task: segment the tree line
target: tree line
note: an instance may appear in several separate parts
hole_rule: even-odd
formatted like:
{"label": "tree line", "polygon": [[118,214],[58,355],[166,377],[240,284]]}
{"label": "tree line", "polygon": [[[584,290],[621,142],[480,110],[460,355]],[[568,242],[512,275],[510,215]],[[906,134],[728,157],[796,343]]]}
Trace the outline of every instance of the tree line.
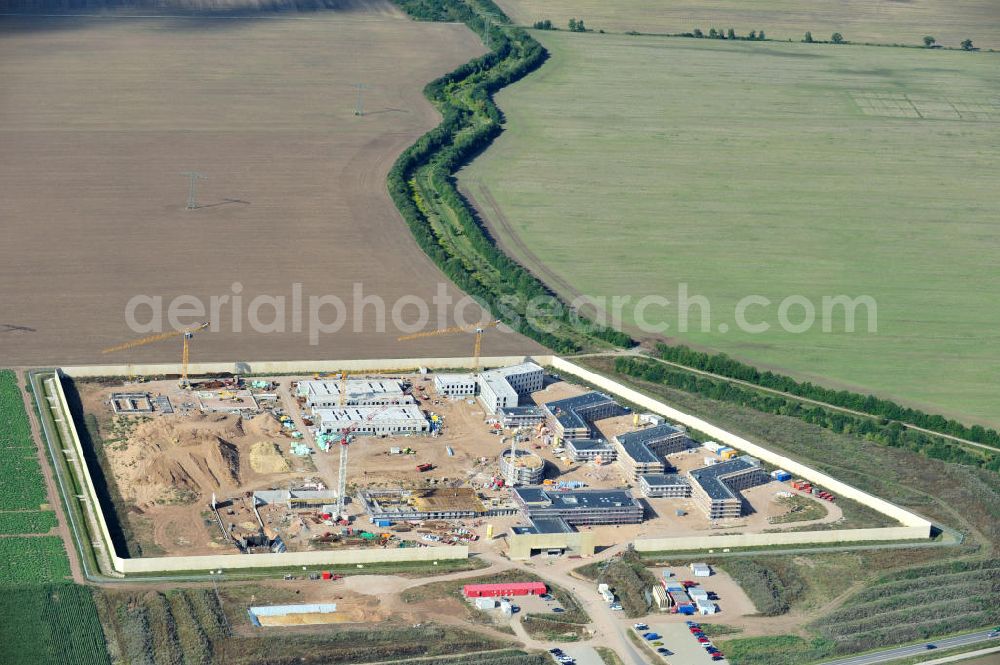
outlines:
{"label": "tree line", "polygon": [[845,390],[834,390],[768,371],[763,371],[733,359],[724,354],[711,354],[695,351],[683,345],[673,346],[658,344],[655,348],[655,355],[663,360],[805,398],[887,419],[903,422],[936,432],[1000,448],[1000,432],[977,425],[967,426],[955,420],[938,415],[931,415],[870,394],[866,395]]}
{"label": "tree line", "polygon": [[1000,456],[986,451],[972,452],[961,445],[930,434],[906,428],[901,423],[884,418],[853,415],[818,406],[804,404],[796,399],[764,393],[723,380],[700,376],[681,370],[673,369],[654,360],[637,357],[618,357],[615,362],[615,371],[624,375],[745,407],[772,414],[793,417],[841,434],[848,434],[882,445],[909,450],[934,459],[1000,472]]}
{"label": "tree line", "polygon": [[[400,156],[388,175],[388,191],[422,249],[457,286],[493,311],[509,311],[513,316],[497,317],[519,332],[560,353],[575,352],[596,341],[618,346],[632,345],[631,337],[612,328],[582,321],[537,278],[498,248],[463,195],[456,188],[453,173],[485,149],[502,131],[503,116],[491,98],[495,92],[538,68],[548,58],[545,49],[522,29],[511,27],[505,14],[490,0],[395,0],[401,8],[416,19],[461,22],[488,39],[492,50],[426,85],[424,93],[443,115],[442,123],[421,137]],[[474,257],[465,256],[446,235],[436,231],[431,221],[433,203],[451,209],[464,241],[476,252]],[[546,297],[560,306],[547,317],[547,330],[527,323],[527,303],[536,297]],[[430,186],[431,192],[423,192],[417,178]]]}

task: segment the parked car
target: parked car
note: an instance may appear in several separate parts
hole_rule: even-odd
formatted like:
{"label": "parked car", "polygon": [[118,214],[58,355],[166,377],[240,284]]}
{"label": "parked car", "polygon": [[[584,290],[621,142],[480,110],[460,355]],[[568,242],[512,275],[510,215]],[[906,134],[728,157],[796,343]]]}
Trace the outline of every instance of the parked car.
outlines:
{"label": "parked car", "polygon": [[549,653],[556,655],[561,654],[562,650],[559,648],[554,648],[549,650]]}
{"label": "parked car", "polygon": [[556,607],[551,610],[555,613],[559,613],[564,612],[564,609],[560,607]]}
{"label": "parked car", "polygon": [[654,632],[650,632],[643,635],[643,637],[648,641],[653,641],[658,639],[662,636]]}
{"label": "parked car", "polygon": [[938,648],[937,647],[936,645],[932,643],[929,643],[925,645],[925,649],[929,650],[934,649]]}
{"label": "parked car", "polygon": [[702,644],[705,644],[709,642],[708,638],[707,638],[703,636],[697,638],[697,641]]}
{"label": "parked car", "polygon": [[658,640],[651,643],[653,647],[661,647],[663,646],[663,642]]}
{"label": "parked car", "polygon": [[663,654],[665,655],[670,653],[669,650],[664,647],[659,647],[656,649],[657,653]]}
{"label": "parked car", "polygon": [[645,631],[649,629],[648,625],[644,623],[635,623],[633,626],[634,629],[638,631]]}

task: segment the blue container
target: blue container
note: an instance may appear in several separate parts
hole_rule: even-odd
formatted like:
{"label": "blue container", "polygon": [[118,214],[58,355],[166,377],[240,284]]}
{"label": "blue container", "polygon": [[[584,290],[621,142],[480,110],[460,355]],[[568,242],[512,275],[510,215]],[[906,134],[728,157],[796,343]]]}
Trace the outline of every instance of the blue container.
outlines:
{"label": "blue container", "polygon": [[392,526],[392,521],[388,520],[380,520],[376,521],[376,526],[381,527],[388,527]]}

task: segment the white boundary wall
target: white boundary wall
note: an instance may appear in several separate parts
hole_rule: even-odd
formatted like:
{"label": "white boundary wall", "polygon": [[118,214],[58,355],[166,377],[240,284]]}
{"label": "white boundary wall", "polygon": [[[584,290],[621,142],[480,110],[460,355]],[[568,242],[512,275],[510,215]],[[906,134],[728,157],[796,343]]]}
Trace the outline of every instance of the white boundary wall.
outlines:
{"label": "white boundary wall", "polygon": [[[315,372],[364,371],[394,372],[415,370],[421,367],[432,369],[455,368],[473,368],[474,357],[457,357],[453,358],[420,358],[298,361],[246,361],[211,363],[190,363],[189,375],[194,376],[223,373],[264,375],[311,374]],[[60,368],[64,375],[75,377],[125,376],[129,371],[137,375],[153,375],[180,374],[181,366],[177,363],[161,364],[131,364],[69,366]],[[481,357],[480,364],[482,368],[511,366],[524,362],[526,356]],[[554,356],[531,356],[540,364],[550,364]]]}
{"label": "white boundary wall", "polygon": [[466,546],[442,546],[438,547],[419,547],[396,549],[384,549],[380,547],[326,552],[289,552],[278,554],[269,553],[242,555],[235,553],[231,554],[125,559],[116,558],[116,566],[121,566],[120,572],[127,574],[200,570],[263,568],[301,566],[340,566],[361,564],[466,560],[470,549]]}
{"label": "white boundary wall", "polygon": [[575,376],[643,408],[706,434],[716,440],[811,481],[840,495],[855,500],[900,522],[904,526],[886,528],[784,533],[750,534],[731,536],[650,539],[635,541],[636,549],[642,551],[757,545],[784,544],[812,542],[849,542],[859,540],[889,540],[930,538],[932,523],[924,518],[887,501],[862,491],[850,485],[720,428],[701,419],[678,410],[611,379],[559,357],[553,357],[551,364],[558,371]]}
{"label": "white boundary wall", "polygon": [[[856,501],[899,521],[903,526],[885,528],[641,539],[634,542],[638,551],[698,550],[702,549],[767,545],[922,539],[930,537],[932,522],[911,512],[665,404],[613,380],[557,356],[532,356],[533,361],[579,378],[643,408],[709,435],[715,439]],[[82,463],[88,497],[96,507],[102,538],[107,545],[115,570],[122,573],[141,573],[228,568],[255,568],[309,565],[346,565],[367,563],[464,559],[468,557],[468,546],[444,547],[243,555],[236,554],[183,557],[161,557],[122,559],[114,550],[103,509],[98,501],[89,468]],[[367,370],[389,372],[427,367],[431,369],[473,367],[473,357],[310,361],[275,361],[190,364],[189,375],[226,372],[244,374],[309,374],[314,372],[361,371]],[[179,364],[67,366],[56,373],[72,377],[122,376],[130,370],[137,374],[180,374]],[[74,448],[79,459],[84,460],[82,445],[70,413],[61,381],[55,382],[60,405],[70,426]],[[508,366],[524,362],[525,356],[481,357],[481,367]]]}

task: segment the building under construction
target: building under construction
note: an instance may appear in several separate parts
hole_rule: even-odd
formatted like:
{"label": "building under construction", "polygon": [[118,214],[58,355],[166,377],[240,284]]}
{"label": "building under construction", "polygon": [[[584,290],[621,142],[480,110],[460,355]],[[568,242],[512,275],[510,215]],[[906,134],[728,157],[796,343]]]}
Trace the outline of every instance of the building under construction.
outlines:
{"label": "building under construction", "polygon": [[414,404],[414,398],[408,394],[406,384],[399,380],[377,379],[349,379],[345,381],[331,380],[300,380],[297,385],[297,395],[305,400],[306,406],[314,409],[350,406],[377,406]]}
{"label": "building under construction", "polygon": [[488,511],[473,488],[436,488],[416,490],[390,489],[367,489],[359,491],[358,498],[370,518],[376,522],[383,520],[394,521],[408,521],[468,519],[485,515]]}
{"label": "building under construction", "polygon": [[541,483],[544,477],[545,469],[545,462],[540,456],[525,450],[512,450],[508,449],[501,454],[499,466],[501,475],[508,486],[525,485],[536,485]]}
{"label": "building under construction", "polygon": [[741,493],[742,490],[770,482],[771,478],[756,458],[745,455],[717,464],[688,472],[692,487],[692,496],[697,504],[710,519],[737,518],[743,515],[745,507],[745,501]]}
{"label": "building under construction", "polygon": [[544,404],[551,430],[557,436],[566,440],[575,439],[592,438],[592,424],[597,420],[623,415],[628,411],[604,393],[591,392],[583,395],[555,401]]}
{"label": "building under construction", "polygon": [[632,524],[643,522],[644,507],[627,489],[588,489],[561,491],[548,490],[542,487],[521,487],[513,489],[513,498],[525,516],[531,521],[542,520],[562,520],[569,525]]}
{"label": "building under construction", "polygon": [[397,406],[367,406],[336,408],[322,408],[314,409],[314,416],[317,423],[319,433],[328,435],[342,432],[347,428],[357,435],[371,435],[378,436],[398,434],[417,434],[429,432],[430,427],[429,422],[418,407],[414,405],[401,405]]}

